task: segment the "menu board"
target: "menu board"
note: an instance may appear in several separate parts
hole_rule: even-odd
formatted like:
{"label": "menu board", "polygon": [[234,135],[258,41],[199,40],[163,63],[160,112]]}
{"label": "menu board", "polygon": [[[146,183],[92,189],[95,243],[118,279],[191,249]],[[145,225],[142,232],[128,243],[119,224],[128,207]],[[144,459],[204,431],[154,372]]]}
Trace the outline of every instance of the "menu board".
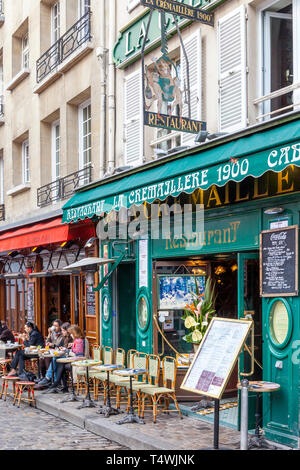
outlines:
{"label": "menu board", "polygon": [[192,363],[182,383],[181,388],[198,394],[211,397],[216,399],[220,399],[226,387],[234,368],[236,362],[253,323],[253,320],[239,320],[219,318],[215,317],[211,322],[207,331],[199,347]]}
{"label": "menu board", "polygon": [[260,290],[261,296],[267,297],[284,296],[298,296],[298,226],[290,226],[285,228],[280,228],[261,232],[260,237]]}
{"label": "menu board", "polygon": [[34,283],[30,283],[30,281],[27,286],[27,321],[35,321],[34,306]]}
{"label": "menu board", "polygon": [[139,240],[139,288],[144,287],[148,287],[148,240]]}
{"label": "menu board", "polygon": [[95,316],[96,314],[96,302],[95,293],[92,286],[87,286],[86,289],[86,313],[87,316]]}

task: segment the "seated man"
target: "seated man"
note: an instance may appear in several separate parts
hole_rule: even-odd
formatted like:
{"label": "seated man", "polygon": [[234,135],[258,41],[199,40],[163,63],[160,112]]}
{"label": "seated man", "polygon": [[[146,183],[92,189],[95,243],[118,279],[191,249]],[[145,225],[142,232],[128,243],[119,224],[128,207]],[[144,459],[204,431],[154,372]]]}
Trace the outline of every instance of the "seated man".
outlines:
{"label": "seated man", "polygon": [[[68,330],[71,326],[70,323],[63,323],[61,327],[62,335],[62,342],[59,347],[60,350],[67,350],[68,346],[73,342],[73,340]],[[37,386],[36,384],[35,389],[41,389],[47,387],[51,385],[52,375],[52,360],[44,378],[38,381]],[[56,381],[57,377],[57,366],[56,357],[53,361],[54,369],[54,378]]]}
{"label": "seated man", "polygon": [[[63,345],[63,339],[61,327],[62,323],[60,319],[55,319],[51,328],[48,329],[48,336],[46,339],[46,346],[50,348],[58,348]],[[40,362],[40,369],[43,377],[44,375],[45,377],[46,372],[49,367],[51,363],[51,359],[49,358],[44,357],[39,360]]]}
{"label": "seated man", "polygon": [[2,341],[5,343],[7,343],[9,341],[13,343],[16,341],[12,332],[7,326],[5,322],[5,321],[2,320],[1,323],[0,337],[0,341]]}
{"label": "seated man", "polygon": [[[28,321],[25,325],[25,334],[21,335],[24,341],[24,347],[37,346],[44,347],[44,339],[42,335],[34,323]],[[20,350],[15,353],[14,359],[11,364],[11,370],[8,376],[16,376],[17,372],[16,368],[19,364],[19,377],[23,373],[25,365],[25,360],[32,358],[25,354],[24,350]]]}

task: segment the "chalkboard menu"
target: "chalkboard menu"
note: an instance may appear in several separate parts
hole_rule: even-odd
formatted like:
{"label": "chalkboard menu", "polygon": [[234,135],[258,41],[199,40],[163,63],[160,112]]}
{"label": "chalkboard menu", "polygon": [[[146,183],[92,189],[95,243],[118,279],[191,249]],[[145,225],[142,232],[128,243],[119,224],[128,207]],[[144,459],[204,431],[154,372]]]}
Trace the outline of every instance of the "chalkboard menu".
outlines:
{"label": "chalkboard menu", "polygon": [[221,398],[225,390],[239,356],[241,350],[253,324],[252,320],[243,320],[219,318],[213,318],[205,335],[199,347],[192,363],[180,388],[199,394],[217,399]]}
{"label": "chalkboard menu", "polygon": [[289,227],[263,231],[260,235],[260,290],[261,296],[265,297],[288,296],[298,296],[298,226],[291,226]]}
{"label": "chalkboard menu", "polygon": [[87,286],[86,289],[86,315],[89,316],[95,316],[96,314],[96,304],[95,293],[92,286]]}
{"label": "chalkboard menu", "polygon": [[33,323],[35,319],[34,310],[34,283],[28,283],[27,288],[27,321],[33,321]]}

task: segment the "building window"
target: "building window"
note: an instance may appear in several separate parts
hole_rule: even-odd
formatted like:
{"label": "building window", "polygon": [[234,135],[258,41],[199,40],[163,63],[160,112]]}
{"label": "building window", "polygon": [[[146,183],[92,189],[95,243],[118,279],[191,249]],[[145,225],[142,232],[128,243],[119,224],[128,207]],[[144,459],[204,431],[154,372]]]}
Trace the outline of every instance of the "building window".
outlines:
{"label": "building window", "polygon": [[[294,77],[293,48],[293,10],[292,3],[281,9],[282,2],[276,2],[267,10],[263,11],[263,96],[292,85]],[[264,114],[276,116],[280,114],[280,109],[284,112],[292,110],[293,98],[293,93],[289,92],[280,96],[275,97],[264,102],[263,110]],[[279,112],[273,113],[275,111]]]}
{"label": "building window", "polygon": [[1,156],[0,159],[0,204],[4,204],[4,163],[3,156]]}
{"label": "building window", "polygon": [[52,125],[52,181],[57,181],[60,177],[60,125],[59,121],[55,121]]}
{"label": "building window", "polygon": [[22,167],[23,183],[25,184],[30,182],[30,164],[29,145],[29,141],[27,140],[23,142],[22,147]]}
{"label": "building window", "polygon": [[85,15],[89,10],[90,12],[90,0],[78,0],[78,6],[79,18],[80,18]]}
{"label": "building window", "polygon": [[[81,170],[90,166],[92,161],[91,157],[92,152],[91,141],[91,105],[90,101],[88,101],[79,106],[79,169]],[[86,182],[84,179],[84,184],[88,183],[89,177]]]}
{"label": "building window", "polygon": [[51,39],[53,45],[59,38],[60,36],[60,3],[58,2],[52,6],[51,11]]}
{"label": "building window", "polygon": [[28,33],[25,33],[27,34],[23,36],[22,41],[22,68],[29,68],[29,40]]}

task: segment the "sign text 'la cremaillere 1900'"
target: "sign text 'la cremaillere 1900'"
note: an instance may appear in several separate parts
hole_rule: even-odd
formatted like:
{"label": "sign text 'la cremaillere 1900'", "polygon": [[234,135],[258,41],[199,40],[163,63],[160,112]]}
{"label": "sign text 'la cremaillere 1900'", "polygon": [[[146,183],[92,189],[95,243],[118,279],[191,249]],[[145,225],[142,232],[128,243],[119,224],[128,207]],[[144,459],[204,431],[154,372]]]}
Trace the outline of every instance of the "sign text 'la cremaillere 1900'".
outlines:
{"label": "sign text 'la cremaillere 1900'", "polygon": [[150,8],[162,10],[168,13],[173,14],[186,18],[190,20],[198,21],[205,24],[212,26],[214,25],[214,15],[201,9],[186,5],[175,0],[140,0],[141,4]]}

